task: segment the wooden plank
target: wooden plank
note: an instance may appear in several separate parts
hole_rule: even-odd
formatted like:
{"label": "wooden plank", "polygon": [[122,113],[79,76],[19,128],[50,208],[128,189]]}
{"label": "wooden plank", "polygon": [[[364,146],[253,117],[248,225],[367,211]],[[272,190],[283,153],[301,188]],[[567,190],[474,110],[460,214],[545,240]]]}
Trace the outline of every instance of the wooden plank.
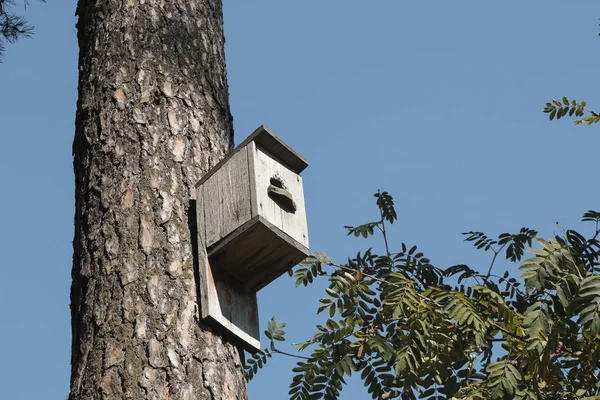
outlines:
{"label": "wooden plank", "polygon": [[[254,168],[256,193],[258,206],[258,214],[262,216],[307,248],[309,247],[307,223],[302,178],[294,172],[274,159],[266,150],[257,145],[254,154]],[[281,180],[284,185],[286,190],[291,194],[296,204],[296,211],[292,213],[285,210],[275,201],[268,194],[268,188],[271,183],[271,178],[277,178]]]}
{"label": "wooden plank", "polygon": [[218,269],[213,267],[208,263],[207,271],[209,286],[208,307],[209,311],[206,319],[227,336],[237,341],[246,351],[253,352],[260,350],[260,339],[258,315],[258,306],[256,293],[245,288],[225,274],[221,273]]}
{"label": "wooden plank", "polygon": [[243,142],[238,146],[241,147],[252,141],[266,149],[284,164],[293,171],[298,174],[304,170],[308,165],[308,161],[296,152],[273,133],[263,125],[261,125]]}
{"label": "wooden plank", "polygon": [[255,184],[257,192],[258,214],[264,217],[274,225],[282,229],[282,210],[278,204],[268,197],[268,189],[271,178],[277,176],[287,185],[290,177],[288,176],[281,176],[280,169],[282,169],[280,164],[275,161],[264,152],[261,148],[257,146],[255,152]]}
{"label": "wooden plank", "polygon": [[250,219],[252,215],[251,211],[250,179],[248,171],[248,162],[247,149],[243,148],[232,157],[213,174],[211,178],[198,187],[203,187],[206,225],[206,241],[208,246],[217,242]]}
{"label": "wooden plank", "polygon": [[[291,185],[288,190],[294,199],[297,209],[295,213],[291,213],[281,210],[281,229],[307,248],[309,247],[307,220],[304,196],[302,176],[295,175],[288,178],[293,181],[295,177],[295,184]],[[284,170],[286,168],[280,165],[280,169]]]}
{"label": "wooden plank", "polygon": [[303,157],[297,153],[263,125],[261,125],[250,135],[222,160],[206,174],[200,180],[195,186],[201,185],[209,179],[224,164],[239,151],[252,141],[254,141],[270,151],[276,157],[289,167],[293,171],[298,174],[304,170],[308,165],[308,161]]}
{"label": "wooden plank", "polygon": [[[221,212],[219,240],[229,234],[251,218],[250,178],[248,172],[248,163],[247,148],[243,148],[232,157],[230,159],[215,176],[218,178],[218,184]],[[212,221],[207,220],[208,225],[212,223]]]}
{"label": "wooden plank", "polygon": [[207,246],[209,246],[221,239],[221,227],[223,224],[223,219],[220,194],[219,183],[219,176],[222,172],[217,170],[217,173],[210,179],[206,181],[203,185],[199,186],[203,188],[202,193],[203,193],[204,213],[203,219],[206,221],[205,226],[205,241]]}
{"label": "wooden plank", "polygon": [[[267,241],[270,245],[268,249],[263,249],[263,253],[258,253],[253,260],[250,260],[249,265],[242,279],[252,282],[252,287],[257,291],[264,287],[278,277],[286,272],[310,255],[309,249],[298,242],[281,230],[271,224],[265,218],[259,218],[260,226],[264,236],[271,235],[271,240]],[[256,275],[251,280],[250,275]]]}
{"label": "wooden plank", "polygon": [[203,185],[197,188],[197,201],[196,205],[198,250],[198,271],[200,294],[199,302],[202,320],[207,322],[249,352],[255,352],[260,350],[260,338],[258,316],[258,309],[256,293],[242,287],[225,274],[213,269],[209,261],[206,249],[203,195]]}
{"label": "wooden plank", "polygon": [[250,194],[251,204],[251,218],[255,217],[259,214],[258,205],[257,193],[256,180],[256,144],[253,142],[249,142],[247,146],[248,171],[249,175]]}
{"label": "wooden plank", "polygon": [[265,219],[259,216],[254,218],[222,241],[208,250],[211,263],[216,268],[223,270],[243,284],[253,290],[258,291],[309,255],[309,250]]}
{"label": "wooden plank", "polygon": [[251,234],[256,227],[256,224],[260,219],[259,215],[251,219],[241,226],[236,230],[219,242],[207,247],[209,257],[212,257],[214,254],[223,252],[229,249],[234,248],[234,242],[239,239],[240,236]]}
{"label": "wooden plank", "polygon": [[199,269],[198,273],[199,281],[199,290],[201,314],[202,319],[206,318],[210,315],[209,296],[210,287],[208,281],[208,275],[207,271],[208,265],[208,257],[206,249],[204,212],[203,191],[203,187],[201,186],[196,189],[196,225],[197,229],[198,257],[198,265]]}
{"label": "wooden plank", "polygon": [[235,325],[226,320],[220,319],[218,320],[209,315],[205,320],[208,324],[217,329],[227,338],[241,347],[241,348],[250,353],[255,353],[261,350],[259,341],[251,335],[240,329]]}

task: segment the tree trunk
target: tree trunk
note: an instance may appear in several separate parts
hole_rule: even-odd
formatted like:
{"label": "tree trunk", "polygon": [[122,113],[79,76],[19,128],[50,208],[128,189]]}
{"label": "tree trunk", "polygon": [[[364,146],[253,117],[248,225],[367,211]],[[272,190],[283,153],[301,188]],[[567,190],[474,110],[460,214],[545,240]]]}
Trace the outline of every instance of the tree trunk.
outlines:
{"label": "tree trunk", "polygon": [[220,0],[78,0],[79,70],[79,95],[74,146],[74,168],[76,180],[76,208],[71,300],[73,345],[70,400],[111,399],[247,399],[240,351],[199,323],[198,297],[194,266],[193,217],[194,184],[231,149],[233,134],[225,70],[222,7]]}

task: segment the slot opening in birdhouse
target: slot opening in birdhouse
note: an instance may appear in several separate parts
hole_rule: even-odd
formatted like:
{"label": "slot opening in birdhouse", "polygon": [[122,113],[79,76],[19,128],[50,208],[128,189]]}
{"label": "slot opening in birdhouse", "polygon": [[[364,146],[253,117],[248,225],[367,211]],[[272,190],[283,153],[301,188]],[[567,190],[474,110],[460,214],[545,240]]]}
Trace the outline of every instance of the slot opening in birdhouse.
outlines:
{"label": "slot opening in birdhouse", "polygon": [[270,179],[270,184],[274,186],[282,189],[286,189],[285,185],[281,179],[279,177],[275,176],[271,178]]}
{"label": "slot opening in birdhouse", "polygon": [[277,176],[270,177],[270,185],[267,190],[269,198],[270,198],[283,210],[288,213],[294,214],[297,209],[296,204],[291,193],[287,190],[283,181]]}

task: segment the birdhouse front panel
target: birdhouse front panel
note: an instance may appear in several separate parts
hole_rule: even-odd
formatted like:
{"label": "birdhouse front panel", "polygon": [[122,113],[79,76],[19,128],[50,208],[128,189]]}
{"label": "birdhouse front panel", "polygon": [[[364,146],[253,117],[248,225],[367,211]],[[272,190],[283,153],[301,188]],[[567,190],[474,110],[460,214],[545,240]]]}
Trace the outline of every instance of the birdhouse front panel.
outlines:
{"label": "birdhouse front panel", "polygon": [[252,187],[255,192],[251,196],[257,201],[253,214],[261,216],[302,245],[307,248],[309,247],[307,225],[302,178],[283,164],[266,150],[252,142],[248,147],[248,151],[254,164],[254,179],[255,183]]}

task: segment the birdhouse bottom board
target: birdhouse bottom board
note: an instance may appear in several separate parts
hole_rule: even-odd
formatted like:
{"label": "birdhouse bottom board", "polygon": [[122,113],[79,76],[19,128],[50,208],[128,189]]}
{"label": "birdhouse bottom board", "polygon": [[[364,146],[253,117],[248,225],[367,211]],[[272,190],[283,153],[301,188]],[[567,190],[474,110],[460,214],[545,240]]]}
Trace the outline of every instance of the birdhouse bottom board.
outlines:
{"label": "birdhouse bottom board", "polygon": [[207,249],[211,264],[235,277],[245,286],[254,291],[258,291],[288,270],[291,265],[295,265],[309,255],[309,250],[261,216],[256,216],[214,246]]}

